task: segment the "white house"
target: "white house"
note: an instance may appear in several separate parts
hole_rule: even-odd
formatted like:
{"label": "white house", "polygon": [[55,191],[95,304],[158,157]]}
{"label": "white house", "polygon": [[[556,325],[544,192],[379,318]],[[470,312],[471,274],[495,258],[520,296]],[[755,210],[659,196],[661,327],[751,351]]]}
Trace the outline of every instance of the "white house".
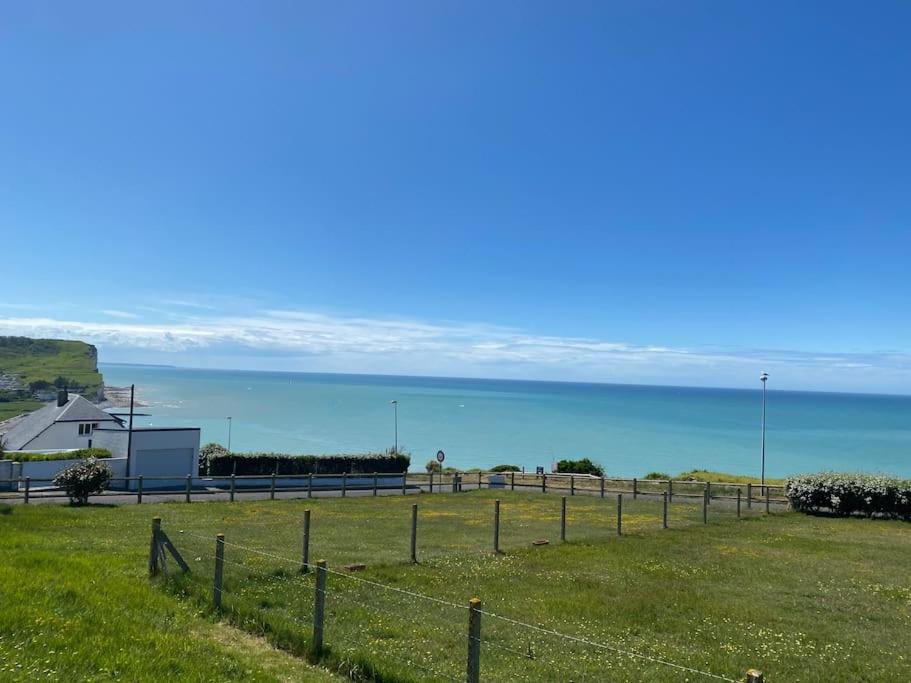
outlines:
{"label": "white house", "polygon": [[79,395],[70,396],[66,390],[60,390],[56,401],[25,416],[1,436],[5,451],[70,449],[79,448],[87,448],[93,446],[93,433],[98,428],[117,429],[124,429],[123,421],[99,408]]}
{"label": "white house", "polygon": [[[122,488],[123,481],[117,482],[115,478],[144,476],[152,478],[144,486],[149,489],[184,485],[187,475],[197,476],[200,440],[200,428],[127,427],[122,419],[104,411],[78,395],[70,395],[64,390],[59,392],[57,401],[29,414],[0,436],[10,463],[15,460],[15,451],[62,451],[81,448],[95,447],[108,449],[113,457],[108,462],[116,472],[111,488]],[[30,476],[48,481],[59,470],[69,465],[72,461],[61,460],[41,462],[24,462],[16,476]],[[4,478],[16,478],[8,473]],[[132,482],[129,488],[135,488],[136,483]]]}

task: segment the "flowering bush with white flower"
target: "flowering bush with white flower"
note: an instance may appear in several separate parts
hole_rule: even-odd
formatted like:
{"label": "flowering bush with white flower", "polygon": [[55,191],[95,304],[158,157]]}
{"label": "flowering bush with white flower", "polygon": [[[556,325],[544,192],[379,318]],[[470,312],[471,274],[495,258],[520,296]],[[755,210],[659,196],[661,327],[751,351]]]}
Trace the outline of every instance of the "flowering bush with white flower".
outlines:
{"label": "flowering bush with white flower", "polygon": [[112,479],[112,471],[107,465],[93,458],[88,458],[82,462],[74,464],[58,473],[54,479],[54,485],[63,488],[67,493],[72,504],[77,505],[87,504],[89,496],[100,493],[106,489]]}
{"label": "flowering bush with white flower", "polygon": [[911,481],[875,474],[824,472],[788,478],[786,485],[786,494],[793,509],[805,512],[829,511],[838,515],[863,514],[867,516],[881,516],[911,519]]}

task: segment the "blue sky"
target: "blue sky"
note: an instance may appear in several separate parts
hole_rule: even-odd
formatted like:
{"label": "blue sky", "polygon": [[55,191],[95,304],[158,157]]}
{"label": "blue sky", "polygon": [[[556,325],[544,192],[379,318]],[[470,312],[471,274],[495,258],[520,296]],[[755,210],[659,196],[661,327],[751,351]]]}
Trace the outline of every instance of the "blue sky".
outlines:
{"label": "blue sky", "polygon": [[102,359],[224,367],[431,374],[753,387],[764,368],[780,387],[911,393],[911,105],[909,3],[584,2],[302,3],[7,3],[0,6],[0,229],[4,271],[0,302],[0,333],[79,337],[99,344]]}

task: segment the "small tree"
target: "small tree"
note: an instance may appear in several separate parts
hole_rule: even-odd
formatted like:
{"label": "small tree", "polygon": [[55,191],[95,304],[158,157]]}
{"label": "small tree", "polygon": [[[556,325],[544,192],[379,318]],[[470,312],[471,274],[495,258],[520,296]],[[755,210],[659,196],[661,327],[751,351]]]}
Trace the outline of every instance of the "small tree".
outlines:
{"label": "small tree", "polygon": [[63,488],[74,505],[83,505],[87,503],[89,496],[101,493],[106,489],[112,479],[112,471],[107,465],[93,458],[89,458],[81,462],[70,466],[57,474],[54,479],[54,485]]}
{"label": "small tree", "polygon": [[201,447],[199,451],[199,475],[210,475],[209,468],[212,459],[221,456],[226,456],[230,454],[227,448],[216,442],[210,442]]}
{"label": "small tree", "polygon": [[442,469],[442,465],[437,460],[433,459],[426,462],[425,468],[428,473],[439,473]]}

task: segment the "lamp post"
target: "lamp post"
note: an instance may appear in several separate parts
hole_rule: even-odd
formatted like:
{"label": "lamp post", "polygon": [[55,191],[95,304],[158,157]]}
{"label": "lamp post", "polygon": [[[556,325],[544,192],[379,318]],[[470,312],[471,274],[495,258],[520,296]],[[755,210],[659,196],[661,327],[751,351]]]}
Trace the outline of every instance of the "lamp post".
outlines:
{"label": "lamp post", "polygon": [[394,452],[398,454],[397,435],[397,410],[398,400],[393,400],[389,402],[394,406],[394,432],[395,436],[394,445]]}
{"label": "lamp post", "polygon": [[765,467],[765,442],[766,420],[766,383],[768,379],[768,375],[766,372],[762,372],[760,376],[760,380],[762,384],[762,402],[761,425],[761,484],[764,489]]}
{"label": "lamp post", "polygon": [[231,437],[232,417],[228,416],[226,419],[228,428],[227,449],[230,453],[231,450]]}

